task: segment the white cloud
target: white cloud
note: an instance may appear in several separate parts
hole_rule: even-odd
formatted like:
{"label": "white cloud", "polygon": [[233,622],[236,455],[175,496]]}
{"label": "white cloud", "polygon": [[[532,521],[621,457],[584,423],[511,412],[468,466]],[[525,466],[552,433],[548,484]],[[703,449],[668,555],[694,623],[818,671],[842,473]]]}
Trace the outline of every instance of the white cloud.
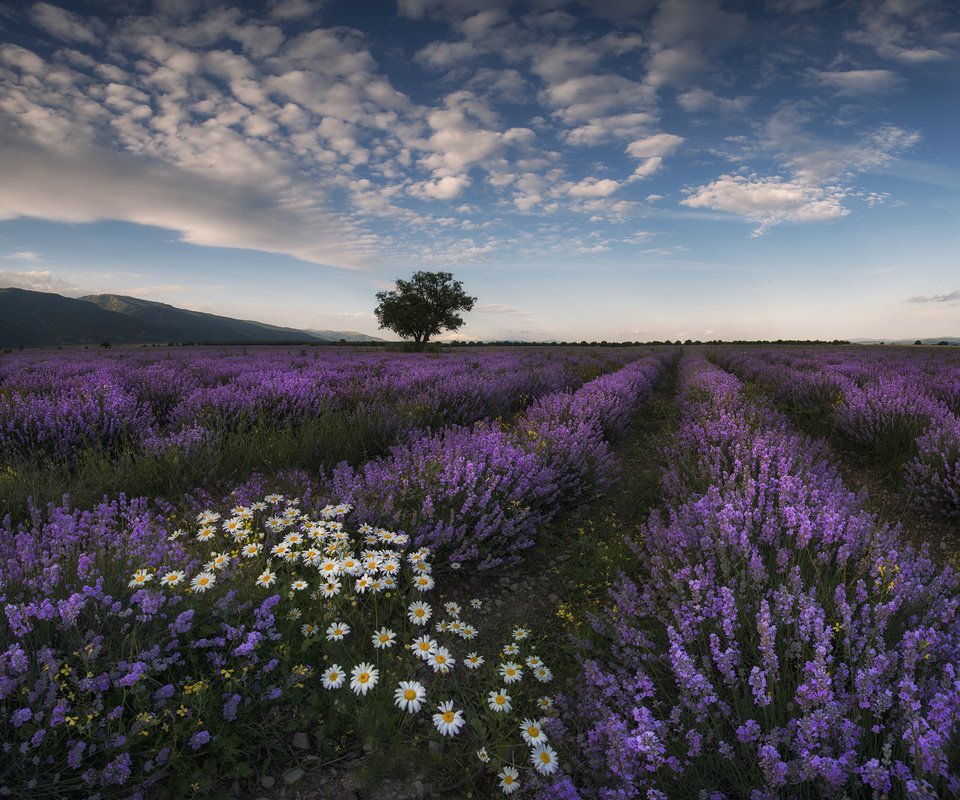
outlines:
{"label": "white cloud", "polygon": [[868,70],[822,71],[813,71],[814,77],[823,84],[842,96],[859,96],[883,93],[900,87],[904,81],[894,72],[883,69],[872,69]]}
{"label": "white cloud", "polygon": [[33,5],[30,14],[35,24],[62,40],[91,44],[95,44],[100,40],[92,28],[98,28],[102,26],[95,20],[91,24],[82,20],[79,16],[56,6],[44,2],[40,2]]}
{"label": "white cloud", "polygon": [[609,179],[599,179],[590,177],[584,179],[577,183],[569,185],[566,192],[572,197],[581,198],[587,198],[608,197],[619,189],[620,185],[617,181]]}
{"label": "white cloud", "polygon": [[48,270],[16,271],[8,271],[0,270],[0,287],[25,289],[33,291],[52,292],[67,295],[74,295],[78,293],[75,285],[65,280]]}
{"label": "white cloud", "polygon": [[911,0],[907,3],[896,0],[868,0],[860,5],[861,29],[847,33],[846,38],[850,41],[870,47],[880,56],[908,64],[930,63],[949,59],[955,54],[958,41],[955,16],[950,14],[951,2],[941,5],[923,0]]}
{"label": "white cloud", "polygon": [[442,200],[450,200],[459,196],[466,187],[470,185],[470,178],[465,175],[446,175],[435,180],[418,182],[410,186],[408,191],[411,195],[425,199]]}
{"label": "white cloud", "polygon": [[39,253],[32,251],[19,251],[2,257],[5,259],[11,260],[31,262],[31,263],[38,262],[43,260]]}
{"label": "white cloud", "polygon": [[602,117],[592,120],[586,124],[568,130],[563,135],[564,140],[569,144],[590,146],[604,143],[608,141],[636,137],[646,130],[657,121],[657,116],[651,112],[633,112],[624,114]]}
{"label": "white cloud", "polygon": [[659,133],[632,142],[627,146],[626,151],[630,156],[642,160],[629,180],[638,180],[648,178],[659,170],[663,163],[663,158],[673,154],[683,142],[684,138],[675,134]]}
{"label": "white cloud", "polygon": [[324,211],[322,206],[249,186],[221,183],[130,156],[94,150],[62,151],[16,140],[6,141],[6,152],[9,157],[0,187],[0,220],[29,216],[66,222],[89,222],[112,219],[177,230],[185,241],[198,245],[247,248],[290,255],[311,262],[349,268],[361,268],[369,255],[368,248],[350,240],[357,233],[349,223]]}
{"label": "white cloud", "polygon": [[933,294],[913,296],[908,299],[908,302],[915,303],[960,303],[960,288],[945,294]]}
{"label": "white cloud", "polygon": [[683,142],[684,138],[675,134],[659,133],[654,135],[633,141],[627,146],[626,151],[632,157],[641,159],[655,157],[661,157],[672,155]]}
{"label": "white cloud", "polygon": [[748,96],[726,97],[721,97],[710,91],[702,88],[696,88],[678,95],[677,102],[685,111],[692,113],[717,113],[734,115],[746,112],[753,98]]}
{"label": "white cloud", "polygon": [[691,208],[709,209],[737,214],[757,224],[754,234],[758,236],[771,226],[785,222],[801,223],[826,221],[843,217],[850,212],[841,204],[845,193],[838,188],[821,187],[794,181],[788,181],[778,176],[767,177],[734,175],[722,175],[715,181],[697,188],[681,204]]}

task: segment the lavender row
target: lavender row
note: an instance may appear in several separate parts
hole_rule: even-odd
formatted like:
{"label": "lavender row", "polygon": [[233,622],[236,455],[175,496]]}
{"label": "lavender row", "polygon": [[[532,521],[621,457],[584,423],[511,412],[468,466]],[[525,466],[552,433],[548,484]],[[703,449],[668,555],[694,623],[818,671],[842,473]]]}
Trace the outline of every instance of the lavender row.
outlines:
{"label": "lavender row", "polygon": [[845,486],[823,443],[795,433],[783,416],[749,399],[738,379],[692,354],[681,363],[680,401],[683,414],[678,434],[665,454],[664,507],[652,515],[630,546],[637,558],[612,591],[610,605],[595,623],[593,640],[580,649],[584,676],[577,690],[562,698],[563,718],[552,733],[572,736],[580,768],[554,788],[554,798],[773,798],[789,796],[935,798],[960,794],[960,580],[955,572],[902,545],[897,529],[878,522]]}
{"label": "lavender row", "polygon": [[836,430],[849,441],[902,472],[903,478],[919,505],[928,512],[955,518],[960,517],[960,410],[960,366],[947,353],[940,360],[925,353],[898,353],[850,351],[784,354],[775,351],[725,352],[717,354],[718,362],[772,389],[779,401],[798,410],[826,415]]}
{"label": "lavender row", "polygon": [[371,524],[390,524],[412,535],[414,542],[447,554],[454,562],[473,561],[483,570],[518,559],[523,550],[533,545],[538,531],[562,509],[605,485],[613,478],[616,467],[609,441],[622,433],[640,403],[650,395],[672,354],[660,353],[632,363],[618,371],[598,377],[575,392],[557,392],[538,399],[512,424],[481,422],[472,427],[456,426],[393,447],[385,456],[356,468],[343,464],[333,472],[332,495],[354,506],[358,519]]}
{"label": "lavender row", "polygon": [[[338,581],[320,586],[328,594],[295,591],[314,580],[295,563],[293,588],[282,597],[268,589],[276,578],[261,562],[268,551],[275,561],[292,535],[289,526],[306,518],[300,509],[320,508],[322,499],[304,496],[297,500],[274,496],[232,508],[230,518],[203,512],[192,523],[163,501],[120,498],[86,510],[51,506],[15,527],[7,520],[0,531],[0,666],[0,789],[71,796],[142,797],[153,782],[167,782],[242,744],[229,734],[232,725],[264,725],[279,725],[285,703],[295,705],[318,681],[305,648],[316,647],[316,622],[302,610],[313,605],[328,615],[339,590]],[[472,502],[482,511],[457,523],[453,536],[481,538],[479,551],[493,564],[500,546],[508,558],[520,552],[537,525],[553,517],[556,507],[538,506],[508,540],[499,531],[483,540],[484,529],[498,509],[509,518],[523,504],[561,504],[584,494],[611,477],[613,464],[607,439],[622,433],[638,403],[649,393],[669,356],[650,357],[587,383],[578,392],[557,392],[534,403],[515,425],[484,423],[462,433],[494,432],[507,457],[497,463],[504,469],[527,466],[526,476],[485,471]],[[442,493],[437,495],[438,514],[430,528],[420,527],[421,539],[435,538],[441,551],[462,558],[461,540],[448,538],[436,522],[453,510]],[[360,605],[344,600],[342,613],[358,614],[354,628],[384,618],[385,605],[357,594]],[[406,602],[434,584],[427,567],[423,588],[405,588],[396,629],[403,623]],[[518,478],[518,491],[505,499],[498,483]],[[350,507],[337,505],[318,511],[327,521]],[[227,573],[243,580],[246,587],[226,590]],[[452,471],[458,456],[449,447],[440,450]],[[460,478],[451,471],[447,483],[431,484],[452,489]],[[306,548],[316,530],[308,525],[301,537]],[[367,535],[387,536],[383,529],[360,526]],[[341,713],[322,700],[323,717]],[[533,494],[544,475],[550,490]],[[329,536],[340,537],[339,527],[328,522]],[[424,439],[444,442],[451,431]],[[472,451],[461,453],[467,461],[478,456]],[[340,645],[327,641],[323,652]],[[363,639],[349,648],[360,651]]]}
{"label": "lavender row", "polygon": [[272,424],[296,423],[334,410],[374,420],[387,441],[408,430],[452,423],[468,424],[478,419],[512,413],[533,397],[581,384],[586,377],[623,365],[630,356],[625,351],[492,353],[435,355],[348,353],[275,348],[248,351],[234,350],[171,351],[158,357],[155,352],[23,354],[7,355],[0,363],[0,457],[8,461],[72,460],[85,448],[111,452],[124,448],[157,456],[174,447],[186,452],[213,444],[224,432],[244,430],[265,419]]}

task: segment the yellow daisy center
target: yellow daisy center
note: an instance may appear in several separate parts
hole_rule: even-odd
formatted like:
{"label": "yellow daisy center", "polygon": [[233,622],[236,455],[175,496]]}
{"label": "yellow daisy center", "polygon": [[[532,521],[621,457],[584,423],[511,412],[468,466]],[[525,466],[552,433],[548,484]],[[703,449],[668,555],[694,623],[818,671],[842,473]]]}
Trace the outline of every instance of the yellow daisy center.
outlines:
{"label": "yellow daisy center", "polygon": [[339,673],[335,672],[331,672],[328,677],[330,681],[337,681],[339,677]]}
{"label": "yellow daisy center", "polygon": [[365,672],[360,674],[358,678],[358,683],[364,684],[368,682],[370,677],[369,673]]}
{"label": "yellow daisy center", "polygon": [[446,662],[446,657],[441,654],[437,654],[439,655],[436,655],[435,659],[438,663],[442,664]]}
{"label": "yellow daisy center", "polygon": [[455,713],[452,711],[446,711],[443,715],[444,722],[448,724],[453,722],[455,718]]}
{"label": "yellow daisy center", "polygon": [[544,764],[548,764],[552,761],[549,753],[543,750],[539,755],[540,761]]}
{"label": "yellow daisy center", "polygon": [[390,638],[389,635],[385,634],[381,634],[379,638],[380,642],[383,643],[388,642]]}
{"label": "yellow daisy center", "polygon": [[417,694],[413,689],[407,689],[404,693],[404,697],[407,701],[411,701],[416,698]]}
{"label": "yellow daisy center", "polygon": [[540,734],[540,730],[536,727],[532,726],[527,729],[528,734],[533,738],[537,738]]}
{"label": "yellow daisy center", "polygon": [[500,705],[501,705],[505,704],[506,700],[504,696],[502,695],[497,695],[495,699],[495,702]]}
{"label": "yellow daisy center", "polygon": [[514,781],[514,780],[513,776],[508,774],[504,776],[503,781],[505,785],[512,785]]}

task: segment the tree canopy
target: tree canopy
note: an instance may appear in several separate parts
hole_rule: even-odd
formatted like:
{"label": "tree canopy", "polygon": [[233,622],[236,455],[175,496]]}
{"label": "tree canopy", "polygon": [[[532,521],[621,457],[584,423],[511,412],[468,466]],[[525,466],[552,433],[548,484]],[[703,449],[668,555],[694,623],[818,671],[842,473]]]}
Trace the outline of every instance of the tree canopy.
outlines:
{"label": "tree canopy", "polygon": [[395,290],[377,292],[378,304],[375,311],[380,327],[390,329],[403,338],[413,338],[417,350],[422,350],[430,338],[444,330],[457,330],[465,323],[459,312],[472,310],[477,298],[466,295],[460,281],[454,280],[450,272],[417,271],[409,280],[397,279]]}

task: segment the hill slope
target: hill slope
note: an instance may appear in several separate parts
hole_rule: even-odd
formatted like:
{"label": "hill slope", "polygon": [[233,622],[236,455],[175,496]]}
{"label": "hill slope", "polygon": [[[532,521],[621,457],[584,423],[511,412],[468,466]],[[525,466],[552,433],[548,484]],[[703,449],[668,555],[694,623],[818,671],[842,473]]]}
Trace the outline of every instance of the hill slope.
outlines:
{"label": "hill slope", "polygon": [[124,315],[139,322],[159,326],[176,332],[172,340],[201,342],[212,341],[249,342],[275,341],[332,341],[331,337],[317,335],[306,331],[275,326],[248,320],[241,320],[200,312],[185,310],[166,304],[121,295],[101,294],[84,296],[79,299],[106,310]]}
{"label": "hill slope", "polygon": [[348,332],[329,331],[314,332],[186,310],[166,304],[113,294],[91,295],[76,299],[50,293],[0,287],[0,347],[34,347],[64,345],[98,345],[105,341],[115,344],[186,342],[239,342],[246,343],[295,342],[377,341],[374,337]]}
{"label": "hill slope", "polygon": [[104,341],[118,344],[169,341],[170,331],[145,320],[139,320],[80,300],[64,297],[57,294],[10,288],[0,288],[0,345],[7,347],[29,347],[82,344],[99,344]]}

